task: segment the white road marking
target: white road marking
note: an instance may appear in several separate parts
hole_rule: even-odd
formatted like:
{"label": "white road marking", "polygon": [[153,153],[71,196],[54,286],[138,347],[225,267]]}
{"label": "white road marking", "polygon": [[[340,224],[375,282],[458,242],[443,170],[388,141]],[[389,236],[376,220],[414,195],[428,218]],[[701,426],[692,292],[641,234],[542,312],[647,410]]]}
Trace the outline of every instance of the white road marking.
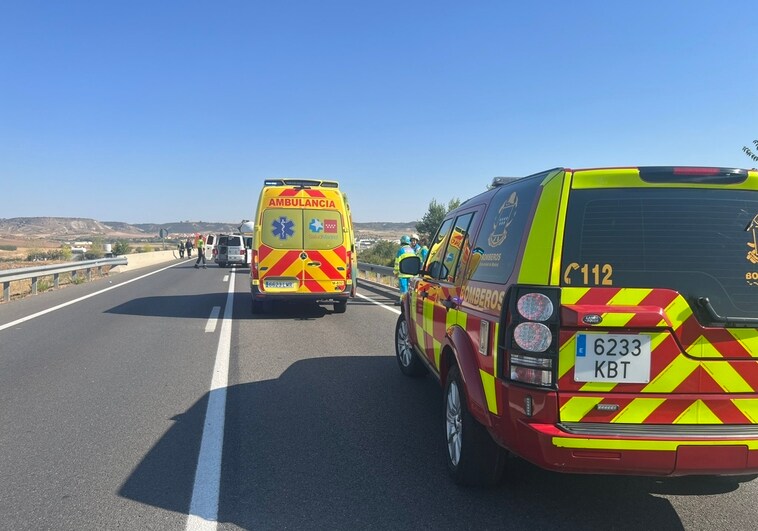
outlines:
{"label": "white road marking", "polygon": [[101,290],[78,298],[30,315],[5,324],[0,326],[0,331],[52,312],[103,293],[142,279],[152,275],[166,270],[181,264],[182,263],[176,263],[158,270],[154,271],[119,284],[110,286]]}
{"label": "white road marking", "polygon": [[213,375],[208,400],[189,513],[185,530],[190,531],[213,531],[217,530],[225,415],[226,400],[227,392],[233,310],[234,280],[229,281],[229,288],[223,316]]}
{"label": "white road marking", "polygon": [[401,312],[399,309],[392,307],[376,301],[369,297],[363,295],[359,293],[356,293],[357,296],[362,298],[387,310],[399,315]]}
{"label": "white road marking", "polygon": [[211,333],[215,331],[217,325],[218,319],[220,312],[220,306],[214,306],[211,311],[211,313],[206,325],[205,330],[206,333]]}
{"label": "white road marking", "polygon": [[230,276],[228,274],[223,277],[223,282],[225,282],[229,281]]}

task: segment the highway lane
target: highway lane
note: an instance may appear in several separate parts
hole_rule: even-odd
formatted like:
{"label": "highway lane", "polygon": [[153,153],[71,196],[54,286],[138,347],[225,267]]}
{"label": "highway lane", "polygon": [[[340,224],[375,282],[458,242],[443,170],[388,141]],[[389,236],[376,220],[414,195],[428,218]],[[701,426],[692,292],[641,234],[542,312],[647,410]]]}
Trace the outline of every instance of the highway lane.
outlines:
{"label": "highway lane", "polygon": [[[230,273],[235,283],[218,529],[637,529],[753,529],[758,519],[754,506],[758,482],[727,478],[656,479],[550,474],[515,459],[510,462],[504,484],[492,490],[460,489],[448,480],[443,459],[441,389],[431,377],[413,380],[401,376],[393,356],[393,334],[397,308],[379,306],[359,297],[350,303],[346,314],[332,314],[330,306],[301,308],[286,305],[270,315],[251,315],[245,269],[234,272],[213,267],[198,271],[185,262],[126,285],[0,332],[0,482],[0,514],[7,529],[185,529],[220,327],[211,333],[204,330],[213,306],[224,310]],[[105,288],[108,279],[0,306],[0,325],[60,302]],[[365,297],[392,304],[389,296],[361,288]],[[112,276],[114,284],[143,275],[144,271]]]}

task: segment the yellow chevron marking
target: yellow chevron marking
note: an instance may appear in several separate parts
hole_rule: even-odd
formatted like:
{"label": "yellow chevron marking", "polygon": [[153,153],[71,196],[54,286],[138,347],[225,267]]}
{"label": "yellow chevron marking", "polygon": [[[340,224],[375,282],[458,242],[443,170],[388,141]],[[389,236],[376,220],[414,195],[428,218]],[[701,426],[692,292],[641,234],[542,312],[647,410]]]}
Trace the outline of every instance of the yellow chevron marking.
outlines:
{"label": "yellow chevron marking", "polygon": [[441,349],[441,343],[435,339],[433,339],[432,342],[433,343],[434,359],[437,370],[439,371],[440,367]]}
{"label": "yellow chevron marking", "polygon": [[423,304],[423,328],[432,336],[434,336],[433,329],[433,314],[434,306],[432,302],[424,299]]}
{"label": "yellow chevron marking", "polygon": [[568,305],[572,305],[577,303],[589,290],[589,288],[563,288],[561,291],[561,304]]}
{"label": "yellow chevron marking", "polygon": [[744,329],[730,329],[729,332],[745,349],[753,358],[758,358],[758,329],[742,328]]}
{"label": "yellow chevron marking", "polygon": [[560,349],[558,363],[558,377],[561,378],[575,365],[576,339],[576,335],[573,335],[571,339]]}
{"label": "yellow chevron marking", "polygon": [[[665,308],[665,314],[671,322],[674,330],[678,329],[692,314],[692,310],[686,300],[682,296],[678,296]],[[659,324],[659,326],[669,326],[664,319]]]}
{"label": "yellow chevron marking", "polygon": [[457,323],[457,317],[460,312],[452,309],[447,311],[446,315],[446,319],[445,328],[446,330]]}
{"label": "yellow chevron marking", "polygon": [[737,440],[730,439],[708,440],[688,440],[684,443],[678,440],[674,441],[660,440],[634,440],[612,439],[596,439],[553,437],[552,442],[554,446],[561,448],[586,449],[613,450],[671,451],[676,451],[680,445],[695,446],[745,446],[750,450],[758,450],[758,439]]}
{"label": "yellow chevron marking", "polygon": [[702,401],[698,399],[692,404],[673,421],[673,424],[723,424],[723,421],[716,416]]}
{"label": "yellow chevron marking", "polygon": [[758,424],[758,399],[733,399],[732,401],[737,408],[754,424]]}
{"label": "yellow chevron marking", "polygon": [[680,353],[673,361],[646,386],[642,390],[643,393],[668,393],[672,392],[698,367],[698,363],[694,362]]}
{"label": "yellow chevron marking", "polygon": [[611,422],[615,423],[636,424],[642,423],[666,400],[662,398],[636,398],[631,402],[613,418]]}
{"label": "yellow chevron marking", "polygon": [[560,409],[560,416],[562,421],[571,422],[575,422],[580,420],[590,412],[597,404],[604,399],[601,397],[586,397],[576,396],[568,400]]}
{"label": "yellow chevron marking", "polygon": [[498,414],[498,406],[496,396],[495,377],[492,375],[480,369],[480,375],[489,411],[495,414]]}
{"label": "yellow chevron marking", "polygon": [[621,312],[617,313],[602,313],[602,327],[625,327],[628,323],[636,314],[634,313],[623,313]]}
{"label": "yellow chevron marking", "polygon": [[618,293],[609,301],[609,305],[614,306],[638,306],[652,291],[652,289],[643,289],[630,288],[626,289],[623,289]]}
{"label": "yellow chevron marking", "polygon": [[418,340],[419,346],[422,351],[426,351],[426,337],[423,329],[420,325],[416,324],[415,326],[416,332],[416,336]]}
{"label": "yellow chevron marking", "polygon": [[[755,391],[742,377],[728,361],[704,361],[701,364],[704,369],[719,385],[726,393],[751,393]],[[722,355],[717,351],[713,349],[713,357]]]}
{"label": "yellow chevron marking", "polygon": [[580,389],[580,391],[585,392],[602,392],[604,393],[612,391],[617,385],[617,383],[605,382],[586,382]]}

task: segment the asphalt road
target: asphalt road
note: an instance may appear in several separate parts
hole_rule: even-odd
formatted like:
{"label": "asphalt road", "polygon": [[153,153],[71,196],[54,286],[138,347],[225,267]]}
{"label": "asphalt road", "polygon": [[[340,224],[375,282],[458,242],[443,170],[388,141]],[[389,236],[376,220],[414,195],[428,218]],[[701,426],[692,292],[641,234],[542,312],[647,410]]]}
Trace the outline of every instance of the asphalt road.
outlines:
{"label": "asphalt road", "polygon": [[[0,305],[0,527],[4,529],[195,529],[190,507],[215,489],[195,480],[199,457],[214,454],[200,451],[209,431],[208,405],[221,395],[225,400],[217,495],[217,529],[628,529],[751,530],[758,527],[758,482],[745,478],[686,478],[664,479],[553,474],[512,458],[502,485],[490,490],[459,488],[448,479],[444,463],[442,392],[434,378],[410,379],[399,374],[393,354],[393,331],[397,314],[390,295],[364,288],[343,314],[333,314],[330,307],[285,307],[270,315],[251,315],[246,270],[219,269],[195,270],[188,261],[144,269]],[[224,386],[210,390],[220,371],[216,361],[224,352],[229,362]],[[208,326],[214,307],[219,320]]]}

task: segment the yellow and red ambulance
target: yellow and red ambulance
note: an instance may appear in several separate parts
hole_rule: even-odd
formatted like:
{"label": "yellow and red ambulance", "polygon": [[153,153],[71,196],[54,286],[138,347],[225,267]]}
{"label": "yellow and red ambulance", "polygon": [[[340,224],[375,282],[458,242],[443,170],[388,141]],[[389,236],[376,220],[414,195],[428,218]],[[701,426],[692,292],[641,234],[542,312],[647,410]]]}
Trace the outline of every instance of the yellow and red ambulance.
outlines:
{"label": "yellow and red ambulance", "polygon": [[338,182],[329,180],[291,179],[272,179],[265,181],[261,192],[254,224],[254,235],[251,262],[251,289],[253,313],[270,310],[273,301],[332,302],[335,314],[345,312],[348,299],[356,295],[357,257],[351,215],[346,196],[340,189]]}
{"label": "yellow and red ambulance", "polygon": [[455,481],[465,484],[493,484],[501,478],[505,453],[514,454],[547,469],[567,472],[657,475],[758,474],[758,170],[681,167],[626,167],[589,169],[558,168],[519,179],[497,179],[491,188],[448,214],[438,230],[425,264],[405,260],[403,273],[414,274],[395,329],[396,356],[401,371],[410,377],[431,372],[444,387],[444,433],[448,469]]}

